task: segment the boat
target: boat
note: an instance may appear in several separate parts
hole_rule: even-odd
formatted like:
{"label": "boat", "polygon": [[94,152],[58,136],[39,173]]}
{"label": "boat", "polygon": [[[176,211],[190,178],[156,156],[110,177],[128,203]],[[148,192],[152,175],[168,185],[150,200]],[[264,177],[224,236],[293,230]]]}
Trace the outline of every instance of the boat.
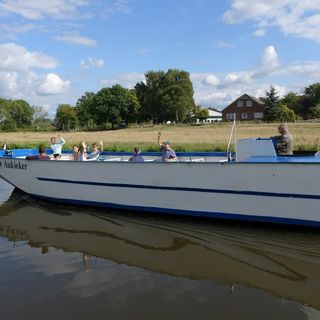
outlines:
{"label": "boat", "polygon": [[[150,219],[145,215],[125,214],[113,211],[108,213],[98,209],[79,210],[75,208],[50,204],[25,197],[15,190],[9,200],[0,209],[0,236],[12,241],[15,247],[21,241],[44,254],[56,250],[79,253],[79,266],[82,262],[81,256],[88,257],[88,261],[83,259],[83,270],[96,268],[96,258],[127,266],[176,277],[190,279],[198,281],[205,280],[224,286],[235,293],[243,294],[243,287],[261,290],[271,296],[280,298],[283,303],[288,300],[319,310],[320,306],[318,292],[320,284],[319,269],[320,260],[319,241],[319,233],[315,232],[296,233],[290,229],[243,226],[242,228],[231,224],[191,219],[177,219],[167,218],[157,215]],[[102,276],[97,278],[99,283],[95,282],[95,287],[104,290],[105,286]],[[105,268],[100,271],[105,274]]]}
{"label": "boat", "polygon": [[161,162],[161,153],[141,153],[146,161],[139,163],[129,162],[130,153],[102,153],[97,161],[70,161],[66,152],[60,161],[27,160],[26,157],[38,151],[29,149],[0,152],[0,177],[19,189],[36,198],[67,204],[91,206],[178,215],[201,217],[265,222],[320,227],[320,157],[315,154],[309,155],[277,156],[271,139],[250,138],[236,141],[235,153],[177,153],[179,162]]}

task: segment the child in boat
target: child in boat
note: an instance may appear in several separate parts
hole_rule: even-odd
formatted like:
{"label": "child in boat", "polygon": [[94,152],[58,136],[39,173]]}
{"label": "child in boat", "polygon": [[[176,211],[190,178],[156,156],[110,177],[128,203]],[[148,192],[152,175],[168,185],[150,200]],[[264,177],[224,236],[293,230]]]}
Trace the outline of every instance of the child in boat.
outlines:
{"label": "child in boat", "polygon": [[139,147],[135,147],[133,151],[133,154],[131,158],[129,158],[129,161],[132,162],[144,162],[144,158],[140,155],[140,151],[141,152]]}
{"label": "child in boat", "polygon": [[53,155],[61,155],[62,151],[62,145],[65,144],[65,141],[59,134],[57,139],[54,137],[51,138],[51,144],[50,146],[53,152]]}
{"label": "child in boat", "polygon": [[43,147],[39,147],[39,151],[38,149],[39,154],[38,155],[28,156],[25,158],[28,160],[50,160],[50,156],[45,154],[45,148]]}
{"label": "child in boat", "polygon": [[97,143],[93,143],[92,146],[93,151],[88,155],[87,154],[87,159],[93,160],[97,160],[100,154],[103,150],[103,143],[101,140],[99,143],[99,149]]}

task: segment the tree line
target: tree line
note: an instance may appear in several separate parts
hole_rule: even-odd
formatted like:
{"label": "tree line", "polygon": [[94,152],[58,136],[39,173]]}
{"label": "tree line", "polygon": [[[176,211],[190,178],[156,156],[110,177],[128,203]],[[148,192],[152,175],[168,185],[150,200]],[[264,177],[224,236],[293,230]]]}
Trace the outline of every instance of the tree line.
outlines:
{"label": "tree line", "polygon": [[51,130],[53,129],[52,122],[48,116],[48,111],[44,108],[40,106],[31,106],[24,100],[11,100],[0,98],[0,130],[9,132],[11,131],[15,131],[19,129],[26,129],[44,131]]}
{"label": "tree line", "polygon": [[[208,118],[208,110],[196,104],[193,98],[194,93],[192,83],[188,72],[176,69],[170,69],[166,72],[162,71],[150,71],[145,73],[145,82],[138,82],[133,89],[127,89],[118,84],[109,87],[103,88],[97,92],[87,92],[77,100],[75,107],[65,103],[58,106],[54,120],[49,119],[48,113],[43,107],[31,106],[24,100],[14,100],[0,99],[0,131],[13,131],[21,129],[26,129],[43,131],[52,129],[63,130],[79,129],[96,130],[125,127],[130,123],[151,123],[155,124],[167,122],[188,123]],[[305,88],[303,96],[291,91],[281,99],[272,85],[264,97],[259,98],[265,103],[265,121],[294,121],[298,119],[309,119],[320,118],[320,83],[314,83]]]}
{"label": "tree line", "polygon": [[265,103],[265,121],[287,121],[292,122],[298,119],[302,119],[306,120],[313,119],[320,119],[320,83],[315,83],[305,88],[303,96],[293,92],[290,92],[280,99],[276,89],[271,85],[270,90],[266,91],[266,96],[260,99]]}

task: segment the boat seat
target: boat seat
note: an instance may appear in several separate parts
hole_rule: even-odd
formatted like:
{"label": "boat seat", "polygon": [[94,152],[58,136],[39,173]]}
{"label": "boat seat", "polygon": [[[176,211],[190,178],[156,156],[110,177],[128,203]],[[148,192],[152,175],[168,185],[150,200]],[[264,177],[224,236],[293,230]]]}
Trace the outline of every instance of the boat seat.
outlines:
{"label": "boat seat", "polygon": [[204,158],[194,158],[196,159],[191,159],[191,162],[204,162],[205,161]]}

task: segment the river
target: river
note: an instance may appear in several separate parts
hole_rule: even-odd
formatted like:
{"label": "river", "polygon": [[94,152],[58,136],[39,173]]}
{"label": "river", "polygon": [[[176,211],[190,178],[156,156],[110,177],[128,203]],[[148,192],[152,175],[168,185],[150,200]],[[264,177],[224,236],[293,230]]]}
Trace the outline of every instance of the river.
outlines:
{"label": "river", "polygon": [[0,178],[0,320],[72,319],[230,319],[320,319],[320,231],[313,229],[303,229],[268,225],[168,217],[65,206],[38,201],[14,189]]}

